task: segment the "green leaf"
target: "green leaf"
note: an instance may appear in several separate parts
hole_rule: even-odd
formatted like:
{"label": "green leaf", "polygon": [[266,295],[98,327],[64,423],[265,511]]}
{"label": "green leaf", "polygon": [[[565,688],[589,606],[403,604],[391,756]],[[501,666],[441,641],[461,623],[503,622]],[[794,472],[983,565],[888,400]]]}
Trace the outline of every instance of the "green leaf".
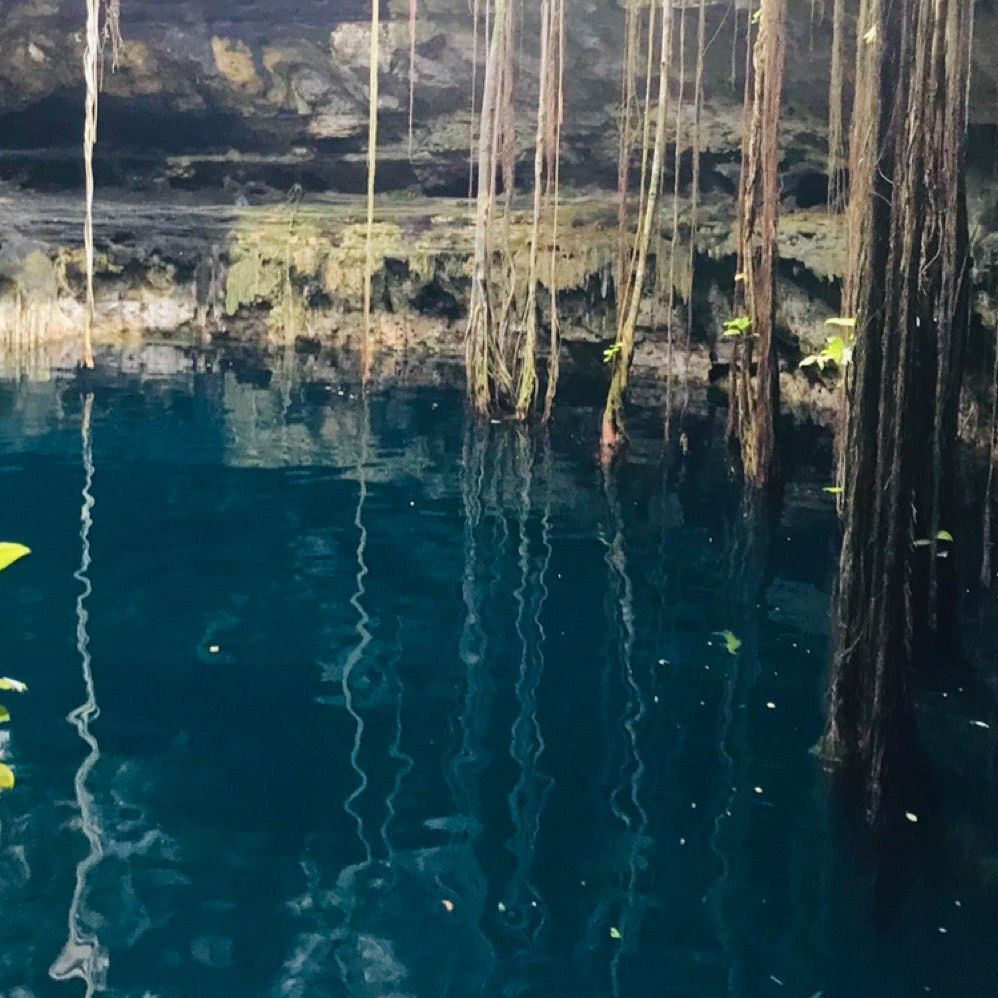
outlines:
{"label": "green leaf", "polygon": [[752,24],[756,24],[760,22],[762,15],[762,11],[761,7],[755,11],[752,16],[751,21]]}
{"label": "green leaf", "polygon": [[609,932],[611,939],[620,941],[623,937],[619,929],[615,927],[611,927]]}
{"label": "green leaf", "polygon": [[26,684],[18,680],[7,677],[0,677],[0,690],[5,691],[11,691],[19,693],[27,692],[28,688]]}
{"label": "green leaf", "polygon": [[730,629],[722,632],[714,632],[724,640],[726,650],[732,655],[736,655],[742,646],[742,642]]}
{"label": "green leaf", "polygon": [[841,495],[844,491],[843,487],[833,486],[828,487],[824,487],[822,492],[832,495]]}
{"label": "green leaf", "polygon": [[4,724],[10,722],[10,714],[8,709],[0,704],[0,724]]}
{"label": "green leaf", "polygon": [[623,346],[621,342],[615,342],[612,346],[606,349],[603,354],[603,359],[605,364],[609,364],[613,362],[622,350]]}
{"label": "green leaf", "polygon": [[[806,357],[800,362],[799,367],[815,365],[823,372],[827,364],[832,363],[839,369],[843,369],[851,362],[853,349],[841,336],[833,336],[828,338],[825,347],[818,353]],[[829,322],[845,323],[851,320],[829,320]]]}
{"label": "green leaf", "polygon": [[828,359],[835,363],[837,367],[843,367],[845,354],[847,348],[844,340],[839,336],[832,336],[827,342],[824,352]]}
{"label": "green leaf", "polygon": [[8,790],[14,788],[16,783],[14,771],[5,764],[0,763],[0,790]]}
{"label": "green leaf", "polygon": [[751,328],[752,322],[748,316],[739,316],[725,322],[723,335],[727,337],[741,336],[748,332]]}
{"label": "green leaf", "polygon": [[0,571],[4,570],[31,553],[29,548],[21,544],[6,542],[0,542]]}
{"label": "green leaf", "polygon": [[825,324],[830,326],[842,328],[854,329],[856,326],[856,317],[834,317],[828,319]]}

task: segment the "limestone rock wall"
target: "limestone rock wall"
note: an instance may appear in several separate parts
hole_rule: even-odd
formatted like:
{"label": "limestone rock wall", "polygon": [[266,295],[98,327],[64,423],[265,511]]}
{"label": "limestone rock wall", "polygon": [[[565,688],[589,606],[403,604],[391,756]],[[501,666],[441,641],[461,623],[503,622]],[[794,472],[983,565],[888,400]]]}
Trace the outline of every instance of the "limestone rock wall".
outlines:
{"label": "limestone rock wall", "polygon": [[[281,189],[297,181],[308,189],[351,191],[360,188],[367,113],[367,2],[358,0],[122,0],[125,54],[118,72],[107,74],[99,166],[104,184],[140,187],[231,187],[254,182]],[[387,188],[419,185],[425,193],[459,193],[466,186],[474,45],[468,0],[418,0],[415,149],[411,162],[408,153],[408,0],[391,0],[386,3],[382,45],[382,183]],[[23,186],[71,186],[78,180],[83,4],[74,0],[5,0],[0,6],[0,178]],[[577,185],[613,186],[616,172],[616,117],[623,41],[623,11],[617,0],[570,0],[567,47],[566,180]],[[791,85],[785,141],[796,169],[804,162],[820,168],[828,56],[828,26],[810,24],[808,3],[798,3],[791,21]],[[708,3],[708,37],[714,38],[707,60],[704,138],[718,169],[708,170],[707,183],[731,191],[731,161],[738,148],[741,97],[731,80],[732,62],[740,76],[743,46],[733,50],[734,7],[726,0]],[[521,99],[525,142],[529,141],[536,81],[534,4],[527,3],[522,35]],[[675,67],[673,96],[691,98],[692,83]],[[691,65],[696,13],[691,3],[686,13]],[[743,37],[747,12],[737,14]]]}
{"label": "limestone rock wall", "polygon": [[[363,188],[367,106],[369,0],[121,0],[125,49],[119,71],[106,74],[97,168],[99,185],[150,191],[211,190],[232,199],[285,191],[297,182],[307,191],[359,192]],[[384,0],[381,65],[381,187],[460,196],[467,188],[475,46],[469,0],[417,0],[416,101],[413,155],[408,146],[409,0]],[[85,11],[81,0],[0,0],[0,181],[27,189],[73,189],[81,182],[82,34]],[[577,188],[614,187],[616,179],[616,126],[624,20],[621,0],[568,0],[564,182]],[[785,131],[785,197],[791,207],[814,207],[823,201],[830,30],[825,0],[790,0]],[[703,140],[707,153],[703,182],[708,193],[729,198],[736,188],[747,0],[708,0]],[[974,84],[972,154],[982,170],[992,169],[998,125],[998,81],[990,48],[998,18],[995,0],[978,0],[978,54]],[[531,141],[536,87],[537,5],[527,1],[521,33],[521,70],[517,88],[524,148]],[[686,21],[687,71],[672,67],[672,97],[690,102],[698,0],[674,0],[676,24]]]}

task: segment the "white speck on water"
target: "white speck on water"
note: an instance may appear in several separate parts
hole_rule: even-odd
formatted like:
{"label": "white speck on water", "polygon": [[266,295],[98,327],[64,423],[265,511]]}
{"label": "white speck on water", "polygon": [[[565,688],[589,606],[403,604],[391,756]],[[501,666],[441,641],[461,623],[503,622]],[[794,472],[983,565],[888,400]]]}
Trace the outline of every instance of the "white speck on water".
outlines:
{"label": "white speck on water", "polygon": [[758,795],[762,795],[764,792],[763,788],[759,786],[754,787],[754,792]]}
{"label": "white speck on water", "polygon": [[686,841],[685,837],[681,837],[679,841],[680,846],[684,846],[686,845]]}
{"label": "white speck on water", "polygon": [[654,698],[654,703],[658,704],[660,701],[660,699],[658,695],[655,695]]}
{"label": "white speck on water", "polygon": [[769,700],[766,704],[767,709],[774,710],[776,707],[775,703]]}
{"label": "white speck on water", "polygon": [[954,901],[955,907],[960,908],[962,907],[962,902],[959,900]]}
{"label": "white speck on water", "polygon": [[220,651],[220,646],[212,644],[209,648],[209,652],[212,654],[218,654]]}
{"label": "white speck on water", "polygon": [[769,979],[779,986],[784,986],[784,982],[775,976],[771,974]]}
{"label": "white speck on water", "polygon": [[917,815],[913,812],[909,811],[904,814],[907,820],[912,823],[917,823],[919,819]]}
{"label": "white speck on water", "polygon": [[990,729],[990,725],[984,721],[978,720],[971,720],[969,723],[973,726],[984,729]]}
{"label": "white speck on water", "polygon": [[695,802],[691,802],[691,809],[695,809],[694,810],[697,808],[697,803],[694,801]]}
{"label": "white speck on water", "polygon": [[949,933],[947,928],[943,926],[939,926],[937,931],[941,934],[945,934]]}

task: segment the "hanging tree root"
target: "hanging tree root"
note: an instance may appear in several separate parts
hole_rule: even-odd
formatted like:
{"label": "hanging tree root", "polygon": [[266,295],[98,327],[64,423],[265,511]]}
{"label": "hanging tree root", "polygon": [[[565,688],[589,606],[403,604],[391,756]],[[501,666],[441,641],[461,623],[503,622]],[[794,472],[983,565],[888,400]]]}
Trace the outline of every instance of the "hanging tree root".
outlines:
{"label": "hanging tree root", "polygon": [[370,378],[372,361],[371,350],[371,315],[374,260],[373,241],[377,163],[380,39],[380,0],[372,0],[371,7],[369,60],[369,120],[367,170],[367,205],[363,310],[362,381],[366,386]]}
{"label": "hanging tree root", "polygon": [[845,125],[845,81],[846,37],[845,10],[847,0],[833,0],[833,27],[829,95],[828,156],[827,166],[828,188],[827,204],[830,211],[840,213],[845,207],[847,192]]}
{"label": "hanging tree root", "polygon": [[478,141],[478,185],[475,222],[474,253],[468,328],[466,338],[466,360],[469,397],[476,414],[488,417],[503,397],[508,397],[513,384],[503,349],[506,336],[499,319],[504,309],[497,299],[493,275],[493,224],[496,214],[496,178],[503,141],[502,84],[507,78],[512,53],[509,43],[509,0],[496,0],[486,60]]}
{"label": "hanging tree root", "polygon": [[552,69],[553,83],[553,120],[548,120],[549,136],[547,150],[549,161],[547,174],[548,200],[552,205],[551,220],[549,286],[550,327],[547,381],[542,419],[546,423],[551,418],[560,375],[560,351],[561,347],[558,302],[558,288],[557,265],[558,253],[562,124],[564,115],[565,21],[565,0],[553,0],[551,47],[555,64]]}
{"label": "hanging tree root", "polygon": [[[784,67],[784,31],[786,0],[762,0],[757,34],[746,76],[746,135],[744,139],[739,211],[739,294],[743,295],[747,325],[743,330],[731,377],[730,433],[740,446],[742,465],[747,484],[759,489],[773,488],[779,481],[779,459],[775,429],[779,408],[779,375],[775,345],[775,317],[777,246],[780,191],[779,123],[781,114]],[[757,369],[753,378],[753,360]],[[748,37],[751,46],[751,24]]]}
{"label": "hanging tree root", "polygon": [[[513,358],[519,369],[515,415],[518,420],[526,420],[532,412],[538,393],[538,378],[536,364],[539,325],[537,296],[540,280],[540,244],[543,214],[552,214],[552,199],[557,197],[557,178],[559,157],[562,71],[561,18],[564,0],[541,0],[541,52],[534,168],[533,216],[529,258],[527,295],[522,325],[524,337],[517,356]],[[542,419],[549,419],[557,382],[558,367],[556,267],[557,220],[552,216],[551,241],[551,320],[553,334],[546,398]]]}
{"label": "hanging tree root", "polygon": [[[472,407],[481,417],[507,413],[522,422],[534,415],[538,407],[539,297],[542,242],[546,232],[545,217],[550,218],[550,271],[548,276],[551,310],[550,362],[541,419],[550,418],[557,386],[560,337],[557,310],[558,195],[564,71],[564,0],[542,0],[539,9],[540,67],[535,128],[533,210],[526,281],[518,271],[512,246],[511,223],[515,178],[516,124],[513,98],[517,76],[516,43],[523,10],[521,0],[496,0],[488,42],[478,136],[478,177],[472,282],[466,345],[468,391]],[[502,187],[501,208],[497,194]]]}
{"label": "hanging tree root", "polygon": [[618,322],[617,334],[611,356],[612,374],[601,426],[600,451],[603,464],[610,465],[623,449],[627,442],[624,407],[635,343],[635,336],[648,265],[649,252],[658,215],[657,210],[665,153],[670,66],[673,46],[673,10],[671,0],[663,0],[661,7],[662,21],[658,50],[659,56],[659,84],[655,120],[654,145],[646,189],[642,191],[641,204],[633,262],[626,277],[620,278],[627,293],[617,297]]}
{"label": "hanging tree root", "polygon": [[112,69],[117,69],[122,43],[120,28],[120,0],[87,0],[87,17],[84,56],[84,74],[86,89],[83,151],[84,155],[85,196],[84,245],[86,280],[86,294],[82,366],[87,369],[94,369],[93,330],[96,308],[94,282],[95,259],[93,214],[95,194],[93,163],[98,134],[99,93],[101,85],[104,45],[110,43],[112,56]]}
{"label": "hanging tree root", "polygon": [[844,528],[836,606],[836,639],[828,722],[822,745],[823,756],[857,778],[868,820],[879,824],[901,812],[908,786],[904,778],[915,724],[907,680],[914,649],[927,643],[940,603],[938,580],[939,552],[939,532],[953,508],[952,469],[967,322],[968,242],[964,174],[972,0],[863,0],[858,27],[857,95],[852,128],[848,299],[855,303],[856,337],[844,452]]}
{"label": "hanging tree root", "polygon": [[418,6],[418,0],[409,0],[409,17],[408,21],[409,37],[409,95],[408,118],[408,157],[411,164],[413,154],[414,121],[415,101],[415,84],[416,80],[415,65],[417,34]]}

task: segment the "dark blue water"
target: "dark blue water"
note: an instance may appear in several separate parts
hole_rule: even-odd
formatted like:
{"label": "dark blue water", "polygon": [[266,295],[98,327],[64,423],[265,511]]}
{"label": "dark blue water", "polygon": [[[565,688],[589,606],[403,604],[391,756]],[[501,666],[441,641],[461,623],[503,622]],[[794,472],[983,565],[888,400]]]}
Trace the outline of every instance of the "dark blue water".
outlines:
{"label": "dark blue water", "polygon": [[[810,749],[821,732],[829,595],[838,538],[827,485],[827,446],[804,439],[782,504],[746,508],[727,479],[721,435],[709,415],[688,422],[689,452],[660,455],[656,422],[638,420],[631,459],[609,480],[592,460],[593,412],[565,407],[548,437],[528,436],[509,425],[470,426],[458,394],[420,389],[359,394],[285,373],[247,385],[230,373],[148,382],[112,377],[83,388],[72,381],[0,386],[0,539],[27,542],[35,554],[0,577],[2,672],[27,680],[3,749],[20,782],[0,800],[0,993],[195,996],[979,995],[996,993],[998,892],[994,730],[980,683],[994,677],[967,667],[919,700],[934,746],[938,805],[891,844],[895,873],[830,802],[827,780]],[[723,631],[742,643],[731,655]]]}

